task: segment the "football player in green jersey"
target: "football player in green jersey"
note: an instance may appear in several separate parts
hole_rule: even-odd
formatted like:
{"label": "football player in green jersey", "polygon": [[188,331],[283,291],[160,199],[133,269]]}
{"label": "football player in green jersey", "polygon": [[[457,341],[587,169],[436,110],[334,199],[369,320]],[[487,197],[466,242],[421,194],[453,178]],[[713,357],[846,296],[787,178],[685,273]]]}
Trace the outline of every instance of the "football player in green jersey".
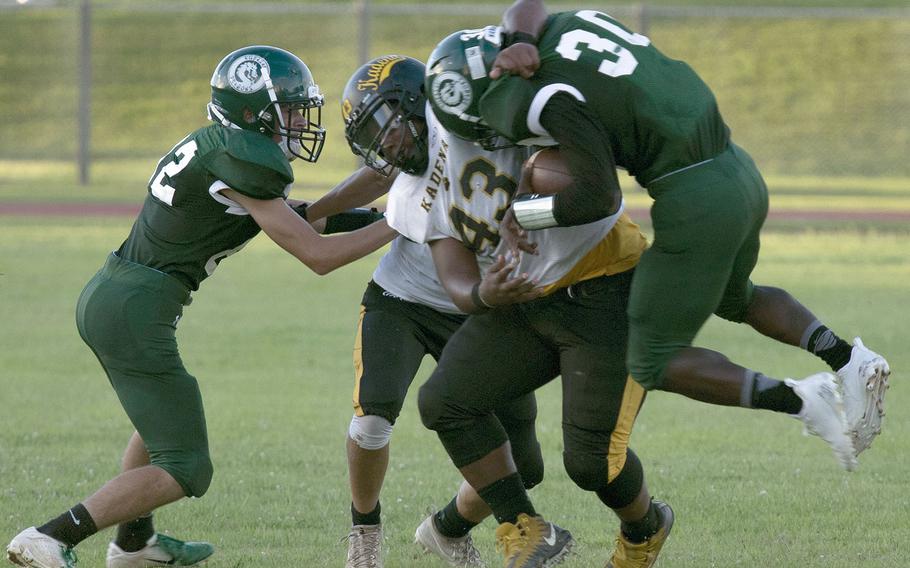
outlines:
{"label": "football player in green jersey", "polygon": [[[646,388],[668,390],[711,403],[774,410],[796,416],[831,446],[839,462],[848,470],[856,466],[856,455],[868,446],[880,428],[883,396],[890,370],[886,361],[857,340],[852,347],[820,323],[814,315],[782,289],[754,285],[749,278],[757,260],[760,228],[767,213],[767,189],[750,157],[731,141],[711,91],[685,63],[671,60],[655,49],[647,37],[632,32],[605,14],[591,10],[548,15],[540,2],[519,0],[505,15],[506,35],[496,28],[458,32],[441,41],[429,59],[426,89],[437,118],[448,130],[489,147],[503,138],[516,144],[561,145],[576,183],[557,195],[518,197],[502,222],[511,231],[515,247],[534,253],[524,231],[582,224],[613,214],[623,206],[615,167],[625,167],[653,197],[654,242],[640,262],[633,282],[629,307],[629,363],[631,375]],[[800,381],[779,381],[737,365],[719,353],[691,346],[695,335],[712,312],[732,321],[745,322],[769,337],[804,348],[822,358],[838,374],[820,373]],[[611,567],[649,567],[656,559],[646,549],[628,558],[613,560]]]}
{"label": "football player in green jersey", "polygon": [[[213,474],[202,402],[196,379],[183,367],[176,340],[176,327],[191,296],[224,258],[238,251],[262,229],[272,240],[321,275],[376,250],[396,236],[384,221],[330,239],[319,235],[286,201],[294,176],[289,161],[296,158],[312,162],[318,158],[325,136],[319,121],[323,98],[306,65],[292,53],[270,46],[250,46],[230,53],[217,66],[211,80],[210,124],[189,134],[161,159],[148,184],[148,195],[128,237],[84,288],[77,306],[77,325],[82,338],[96,354],[135,429],[122,461],[122,473],[85,500],[43,525],[23,530],[6,548],[12,563],[33,568],[68,568],[76,565],[74,546],[99,530],[119,524],[107,555],[107,568],[128,568],[164,564],[190,567],[214,553],[211,544],[183,542],[155,532],[151,515],[156,508],[185,497],[200,497],[207,491]],[[369,181],[369,169],[358,176]]]}
{"label": "football player in green jersey", "polygon": [[[612,213],[623,202],[615,167],[624,167],[656,200],[651,210],[655,241],[638,266],[630,304],[629,362],[632,374],[646,388],[676,392],[708,403],[769,409],[798,416],[809,430],[827,440],[844,468],[854,469],[857,454],[869,446],[880,429],[883,397],[890,371],[887,362],[856,339],[853,346],[842,340],[785,290],[753,284],[749,277],[757,261],[760,231],[768,208],[767,188],[748,154],[732,142],[712,92],[687,64],[665,57],[645,36],[632,32],[607,15],[590,9],[548,15],[540,2],[518,0],[505,15],[506,33],[452,34],[437,46],[428,64],[427,91],[442,123],[462,136],[482,141],[498,134],[516,143],[560,144],[576,183],[555,196],[527,196],[515,201],[504,222],[521,230],[585,223]],[[692,346],[693,338],[712,312],[731,321],[747,323],[765,336],[809,350],[827,362],[837,374],[819,373],[801,381],[779,381],[735,364],[719,353]]]}

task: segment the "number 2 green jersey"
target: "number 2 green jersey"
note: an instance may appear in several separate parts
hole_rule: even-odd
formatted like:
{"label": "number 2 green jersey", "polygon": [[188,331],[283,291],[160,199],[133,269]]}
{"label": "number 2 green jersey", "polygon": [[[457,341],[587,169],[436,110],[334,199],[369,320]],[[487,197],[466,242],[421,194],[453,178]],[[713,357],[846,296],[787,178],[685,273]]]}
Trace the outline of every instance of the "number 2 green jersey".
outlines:
{"label": "number 2 green jersey", "polygon": [[241,207],[220,193],[224,189],[229,188],[254,199],[286,198],[293,179],[293,171],[279,146],[263,134],[217,125],[209,125],[191,133],[162,158],[149,182],[148,195],[128,237],[117,252],[120,257],[155,269],[177,278],[192,290],[198,289],[200,282],[214,271],[221,259],[241,249],[260,229],[253,218]]}
{"label": "number 2 green jersey", "polygon": [[[713,157],[725,149],[729,141],[729,131],[722,119],[712,92],[687,64],[667,57],[655,48],[647,37],[630,31],[606,14],[592,10],[553,14],[548,20],[538,43],[541,67],[529,81],[517,76],[506,76],[495,81],[481,98],[480,109],[486,123],[512,141],[533,144],[554,144],[539,117],[548,100],[557,93],[565,93],[584,103],[600,121],[608,137],[615,164],[624,168],[644,186],[663,175]],[[592,136],[590,132],[578,132],[578,137]]]}

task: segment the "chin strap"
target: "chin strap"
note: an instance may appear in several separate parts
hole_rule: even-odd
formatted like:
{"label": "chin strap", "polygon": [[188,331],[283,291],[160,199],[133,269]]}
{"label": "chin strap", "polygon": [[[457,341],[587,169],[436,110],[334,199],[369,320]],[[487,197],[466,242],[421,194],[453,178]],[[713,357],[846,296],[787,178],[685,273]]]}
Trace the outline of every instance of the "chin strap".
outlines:
{"label": "chin strap", "polygon": [[237,129],[241,129],[239,126],[227,119],[213,103],[209,102],[206,107],[207,113],[207,118],[211,121],[218,123],[225,127]]}
{"label": "chin strap", "polygon": [[[278,101],[276,93],[267,68],[261,70],[264,80],[264,84],[272,106],[277,116],[277,121],[279,126],[277,134],[282,138],[282,142],[278,143],[288,161],[293,161],[297,156],[294,150],[291,146],[290,125],[285,124],[283,113]],[[265,107],[259,114],[260,121],[263,115],[266,111]],[[300,148],[297,148],[298,153]]]}

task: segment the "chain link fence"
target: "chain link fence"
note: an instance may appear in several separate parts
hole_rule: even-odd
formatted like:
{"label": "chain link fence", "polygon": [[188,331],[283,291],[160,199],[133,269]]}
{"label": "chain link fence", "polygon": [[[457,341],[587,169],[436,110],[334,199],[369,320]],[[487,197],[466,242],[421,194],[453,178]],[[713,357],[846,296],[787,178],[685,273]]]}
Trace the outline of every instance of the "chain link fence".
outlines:
{"label": "chain link fence", "polygon": [[[241,3],[97,1],[0,0],[0,160],[14,165],[17,161],[51,160],[82,161],[85,176],[92,161],[159,157],[186,132],[203,124],[210,72],[223,55],[244,44],[272,44],[291,50],[309,65],[327,98],[324,120],[330,141],[317,167],[339,178],[354,161],[344,142],[338,99],[348,76],[363,60],[386,53],[400,53],[424,60],[439,39],[456,30],[497,23],[506,4],[378,4],[367,1],[322,3]],[[610,6],[591,1],[568,6],[601,9],[649,36],[662,51],[693,66],[713,88],[736,141],[755,156],[767,174],[801,176],[910,177],[910,9]]]}

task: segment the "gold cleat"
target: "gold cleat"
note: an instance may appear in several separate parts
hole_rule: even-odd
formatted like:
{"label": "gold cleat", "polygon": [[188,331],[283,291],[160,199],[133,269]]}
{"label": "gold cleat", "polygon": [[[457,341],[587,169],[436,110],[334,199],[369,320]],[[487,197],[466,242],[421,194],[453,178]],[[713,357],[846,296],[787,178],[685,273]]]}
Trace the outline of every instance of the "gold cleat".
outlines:
{"label": "gold cleat", "polygon": [[615,542],[615,549],[611,558],[607,563],[605,568],[649,568],[654,566],[661,549],[668,537],[674,521],[674,514],[669,505],[660,501],[653,501],[661,520],[659,530],[647,540],[641,543],[632,543],[620,532]]}
{"label": "gold cleat", "polygon": [[516,524],[503,523],[496,530],[497,549],[504,555],[504,568],[547,568],[561,563],[570,551],[575,542],[570,532],[537,516],[532,517],[523,513],[518,516]]}

